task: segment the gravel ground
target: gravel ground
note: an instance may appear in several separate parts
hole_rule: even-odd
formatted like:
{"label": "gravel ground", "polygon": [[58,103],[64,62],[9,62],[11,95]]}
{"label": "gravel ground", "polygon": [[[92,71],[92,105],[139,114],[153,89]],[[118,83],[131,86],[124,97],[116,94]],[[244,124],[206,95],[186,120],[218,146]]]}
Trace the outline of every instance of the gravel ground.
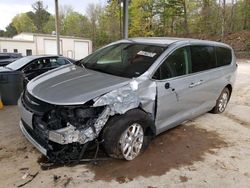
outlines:
{"label": "gravel ground", "polygon": [[158,136],[144,153],[133,161],[129,162],[118,160],[109,160],[104,162],[100,162],[96,165],[92,164],[81,164],[73,166],[62,166],[55,168],[42,171],[39,161],[41,161],[41,155],[24,137],[21,133],[18,126],[19,118],[18,110],[16,106],[6,106],[0,113],[0,187],[17,187],[27,183],[24,187],[130,187],[144,187],[148,188],[159,187],[224,187],[250,187],[250,60],[240,60],[239,65],[237,79],[231,100],[224,114],[216,115],[208,113],[201,116],[178,127]]}

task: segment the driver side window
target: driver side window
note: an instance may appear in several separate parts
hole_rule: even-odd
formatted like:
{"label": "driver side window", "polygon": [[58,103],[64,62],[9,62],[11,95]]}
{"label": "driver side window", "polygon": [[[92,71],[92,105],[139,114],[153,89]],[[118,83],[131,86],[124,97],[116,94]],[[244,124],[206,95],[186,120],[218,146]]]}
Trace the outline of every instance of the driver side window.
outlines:
{"label": "driver side window", "polygon": [[39,69],[39,67],[41,64],[40,60],[35,60],[37,61],[33,61],[31,64],[27,65],[24,69],[24,72],[28,72]]}
{"label": "driver side window", "polygon": [[159,80],[163,80],[169,78],[175,77],[183,75],[188,74],[190,69],[189,52],[187,47],[183,47],[176,50],[171,54],[169,56],[160,66],[153,77],[155,79]]}
{"label": "driver side window", "polygon": [[30,72],[35,70],[44,69],[51,68],[51,63],[50,59],[46,58],[44,59],[39,59],[34,61],[28,65],[24,68],[24,72]]}

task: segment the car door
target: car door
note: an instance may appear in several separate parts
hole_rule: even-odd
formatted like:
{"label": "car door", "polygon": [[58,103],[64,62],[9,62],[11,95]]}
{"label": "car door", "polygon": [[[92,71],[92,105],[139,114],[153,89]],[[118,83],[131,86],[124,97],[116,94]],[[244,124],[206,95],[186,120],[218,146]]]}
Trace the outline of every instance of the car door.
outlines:
{"label": "car door", "polygon": [[191,73],[191,69],[190,52],[189,47],[182,47],[177,49],[173,52],[163,61],[153,77],[156,81],[157,89],[157,109],[155,122],[157,131],[157,135],[158,134],[164,131],[177,125],[185,120],[194,116],[196,109],[202,104],[199,98],[201,92],[198,86],[200,81],[198,76],[190,74]]}
{"label": "car door", "polygon": [[24,74],[26,79],[29,80],[31,80],[34,76],[35,75],[37,70],[41,67],[41,64],[40,59],[37,59],[31,62],[22,69],[24,70],[22,70]]}
{"label": "car door", "polygon": [[211,110],[211,108],[215,106],[216,101],[220,94],[223,88],[222,86],[221,79],[222,73],[220,69],[215,69],[217,68],[216,63],[216,58],[215,47],[211,45],[192,44],[194,45],[190,45],[190,53],[192,65],[192,74],[198,76],[200,81],[200,84],[196,86],[200,91],[199,101],[201,103],[199,108],[198,111],[203,112],[207,112],[205,111]]}

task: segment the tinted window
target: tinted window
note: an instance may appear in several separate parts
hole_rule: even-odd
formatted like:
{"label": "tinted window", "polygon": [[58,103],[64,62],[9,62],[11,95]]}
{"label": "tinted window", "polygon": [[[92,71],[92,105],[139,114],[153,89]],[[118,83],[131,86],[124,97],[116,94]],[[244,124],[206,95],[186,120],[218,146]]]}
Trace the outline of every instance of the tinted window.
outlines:
{"label": "tinted window", "polygon": [[44,69],[51,68],[51,63],[50,59],[40,59],[35,61],[34,61],[30,64],[24,68],[24,72],[36,70],[40,69]]}
{"label": "tinted window", "polygon": [[173,52],[162,64],[156,72],[154,76],[152,77],[155,79],[165,79],[169,78],[183,75],[188,74],[189,70],[189,60],[188,49],[186,48],[180,48]]}
{"label": "tinted window", "polygon": [[10,58],[10,56],[0,56],[0,60],[6,59]]}
{"label": "tinted window", "polygon": [[133,77],[137,77],[144,73],[155,61],[162,53],[165,49],[165,47],[158,46],[154,45],[141,44],[131,43],[118,43],[120,44],[115,44],[99,50],[93,53],[85,58],[79,62],[84,65],[88,69],[90,69],[110,74],[118,76],[131,78]]}
{"label": "tinted window", "polygon": [[226,65],[229,65],[231,63],[232,59],[232,57],[231,50],[227,48],[220,47],[216,47],[217,64],[218,67]]}
{"label": "tinted window", "polygon": [[35,59],[34,57],[26,56],[28,57],[24,57],[17,60],[7,65],[7,67],[13,70],[17,70],[21,68],[27,64],[31,61]]}
{"label": "tinted window", "polygon": [[216,66],[216,62],[215,53],[214,47],[210,46],[191,46],[190,48],[191,54],[192,68],[192,73],[206,70],[217,67]]}
{"label": "tinted window", "polygon": [[51,67],[57,67],[68,64],[70,63],[63,58],[52,58],[50,59]]}
{"label": "tinted window", "polygon": [[69,64],[69,61],[65,59],[61,58],[58,58],[57,61],[57,63],[59,66]]}

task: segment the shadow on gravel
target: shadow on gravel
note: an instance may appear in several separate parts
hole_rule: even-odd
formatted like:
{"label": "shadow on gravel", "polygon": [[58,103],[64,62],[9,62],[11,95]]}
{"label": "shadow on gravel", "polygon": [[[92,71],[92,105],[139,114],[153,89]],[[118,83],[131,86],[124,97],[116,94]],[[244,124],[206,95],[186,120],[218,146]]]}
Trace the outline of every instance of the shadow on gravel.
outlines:
{"label": "shadow on gravel", "polygon": [[[87,168],[94,173],[94,180],[98,180],[109,181],[114,180],[120,183],[126,183],[133,180],[136,177],[141,176],[145,177],[154,176],[159,176],[164,174],[171,169],[175,168],[176,169],[183,166],[192,164],[197,161],[203,161],[205,153],[215,154],[214,148],[216,149],[228,146],[219,135],[215,132],[205,130],[193,125],[181,125],[177,127],[157,136],[152,142],[145,152],[132,161],[128,161],[112,159],[104,161],[92,162],[88,163],[84,162],[86,168]],[[41,166],[42,170],[48,170],[61,167],[62,166],[74,166],[78,164],[68,163],[70,164],[55,164],[45,168]],[[48,161],[46,157],[43,156],[38,159],[38,163],[42,163],[46,164]],[[195,169],[191,167],[190,170],[194,171]]]}
{"label": "shadow on gravel", "polygon": [[[205,153],[209,153],[213,154],[215,153],[212,149],[227,147],[227,145],[215,132],[207,131],[204,129],[198,128],[193,125],[185,126],[181,125],[160,135],[155,138],[145,152],[132,161],[115,160],[105,161],[99,162],[98,165],[94,165],[88,164],[86,167],[88,168],[95,174],[94,179],[108,181],[115,180],[121,183],[125,183],[133,180],[133,178],[140,176],[146,177],[153,176],[159,176],[164,174],[168,171],[173,168],[178,168],[187,165],[191,165],[197,161],[203,161]],[[189,170],[195,170],[194,168]]]}

